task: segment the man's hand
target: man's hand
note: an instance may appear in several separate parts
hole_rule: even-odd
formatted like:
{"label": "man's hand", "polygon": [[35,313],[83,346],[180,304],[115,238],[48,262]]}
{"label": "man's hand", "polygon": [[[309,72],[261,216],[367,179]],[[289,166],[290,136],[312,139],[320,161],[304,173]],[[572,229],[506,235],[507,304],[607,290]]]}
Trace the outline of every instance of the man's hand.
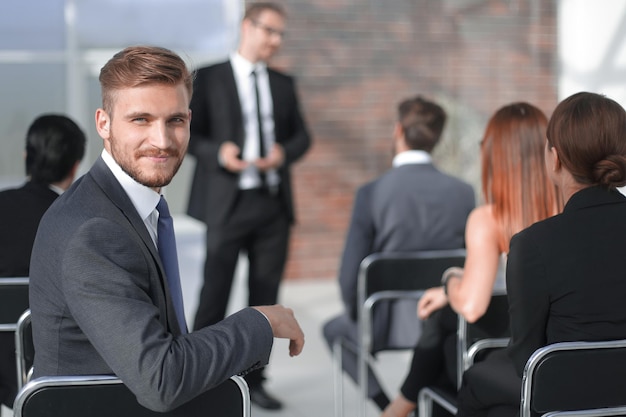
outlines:
{"label": "man's hand", "polygon": [[288,339],[290,340],[289,347],[290,356],[295,356],[301,353],[304,345],[304,334],[294,315],[293,310],[277,304],[278,305],[266,306],[259,306],[253,307],[265,315],[269,320],[273,333],[274,337]]}
{"label": "man's hand", "polygon": [[447,305],[448,301],[444,291],[443,287],[435,287],[427,290],[420,299],[418,303],[417,314],[420,319],[423,320],[427,318],[435,311],[442,308]]}
{"label": "man's hand", "polygon": [[240,150],[239,146],[232,142],[228,141],[223,143],[220,147],[219,152],[219,160],[222,167],[229,171],[234,173],[238,173],[244,170],[248,166],[248,162],[244,161],[239,158]]}
{"label": "man's hand", "polygon": [[264,172],[271,169],[276,169],[280,167],[284,162],[285,157],[283,148],[280,144],[274,143],[274,144],[267,156],[264,158],[260,158],[255,161],[255,165],[260,171]]}

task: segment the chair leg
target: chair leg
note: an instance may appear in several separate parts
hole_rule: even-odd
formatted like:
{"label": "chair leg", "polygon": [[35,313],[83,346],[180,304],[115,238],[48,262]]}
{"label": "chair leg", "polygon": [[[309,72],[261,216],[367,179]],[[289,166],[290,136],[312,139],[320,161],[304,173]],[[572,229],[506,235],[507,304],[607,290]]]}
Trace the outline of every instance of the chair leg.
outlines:
{"label": "chair leg", "polygon": [[343,382],[342,345],[341,341],[336,341],[333,345],[332,359],[333,365],[333,374],[334,396],[334,417],[343,417],[343,409],[344,399]]}

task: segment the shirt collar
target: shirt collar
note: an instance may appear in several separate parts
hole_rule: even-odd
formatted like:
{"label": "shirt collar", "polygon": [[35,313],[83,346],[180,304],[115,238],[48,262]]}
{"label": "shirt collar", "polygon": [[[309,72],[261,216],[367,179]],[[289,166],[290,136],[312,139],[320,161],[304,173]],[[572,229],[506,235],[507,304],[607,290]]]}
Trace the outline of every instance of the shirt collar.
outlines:
{"label": "shirt collar", "polygon": [[51,184],[48,185],[49,189],[50,189],[55,192],[59,195],[62,195],[65,190],[58,186]]}
{"label": "shirt collar", "polygon": [[148,187],[139,183],[132,178],[124,171],[107,151],[103,149],[101,156],[104,161],[129,197],[133,205],[144,222],[154,210],[160,199],[160,194]]}
{"label": "shirt collar", "polygon": [[265,63],[261,61],[254,63],[249,61],[237,52],[233,52],[230,57],[231,64],[235,73],[241,76],[247,77],[251,74],[253,70],[260,73],[265,72],[267,67]]}
{"label": "shirt collar", "polygon": [[426,164],[432,162],[432,158],[430,154],[424,151],[420,150],[410,150],[399,153],[395,156],[392,163],[393,167],[396,167],[408,164]]}

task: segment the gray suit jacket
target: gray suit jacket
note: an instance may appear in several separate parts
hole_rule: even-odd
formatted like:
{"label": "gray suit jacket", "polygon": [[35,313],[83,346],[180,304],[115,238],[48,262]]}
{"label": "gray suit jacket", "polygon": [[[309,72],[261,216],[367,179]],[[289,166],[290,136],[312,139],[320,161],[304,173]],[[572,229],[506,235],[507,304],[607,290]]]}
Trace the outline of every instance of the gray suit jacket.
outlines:
{"label": "gray suit jacket", "polygon": [[35,376],[51,375],[116,374],[134,392],[140,402],[149,408],[162,411],[177,407],[235,374],[248,372],[268,362],[273,340],[271,328],[265,317],[255,309],[246,309],[213,326],[188,334],[182,334],[178,326],[159,256],[146,228],[128,197],[103,160],[99,159],[85,176],[80,179],[54,203],[42,219],[34,245],[31,266],[30,297],[35,348]]}
{"label": "gray suit jacket", "polygon": [[443,173],[431,164],[408,164],[391,169],[377,179],[365,185],[358,190],[355,199],[352,217],[340,266],[339,279],[342,297],[346,310],[352,318],[356,320],[357,302],[357,286],[359,265],[367,255],[378,252],[406,252],[463,248],[465,225],[468,215],[475,206],[475,199],[472,187],[456,178]]}

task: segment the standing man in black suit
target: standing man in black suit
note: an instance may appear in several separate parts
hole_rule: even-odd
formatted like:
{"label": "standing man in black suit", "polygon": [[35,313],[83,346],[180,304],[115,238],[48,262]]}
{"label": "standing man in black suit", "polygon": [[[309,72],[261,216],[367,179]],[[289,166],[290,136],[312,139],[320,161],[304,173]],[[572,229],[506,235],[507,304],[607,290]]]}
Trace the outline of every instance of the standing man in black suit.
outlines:
{"label": "standing man in black suit", "polygon": [[[325,323],[323,330],[326,341],[331,349],[336,339],[341,338],[356,344],[358,340],[357,307],[357,289],[359,265],[366,256],[376,252],[405,252],[427,250],[460,249],[464,247],[464,234],[467,217],[475,205],[474,191],[470,185],[438,170],[432,162],[431,153],[439,141],[446,121],[445,111],[437,104],[419,96],[402,101],[398,107],[398,118],[393,135],[394,152],[393,168],[375,180],[361,187],[356,194],[353,212],[339,271],[339,281],[345,312]],[[382,411],[390,401],[372,372],[368,379],[368,395]],[[357,354],[349,349],[344,349],[342,366],[353,379],[357,380]],[[409,312],[417,325],[417,317],[414,310]],[[375,331],[379,336],[383,331]]]}
{"label": "standing man in black suit", "polygon": [[[294,214],[290,174],[290,166],[306,153],[311,140],[299,108],[294,78],[266,66],[281,45],[285,26],[285,12],[278,4],[265,2],[249,4],[242,22],[239,49],[226,61],[198,70],[191,105],[193,115],[189,151],[197,160],[188,209],[189,215],[206,223],[207,229],[204,282],[193,327],[198,329],[224,319],[238,257],[241,251],[246,252],[249,262],[248,283],[249,305],[275,304],[287,255],[290,227],[294,220]],[[252,402],[265,409],[280,409],[282,404],[263,389],[263,368],[246,376],[250,389]]]}
{"label": "standing man in black suit", "polygon": [[[72,183],[85,151],[86,136],[75,122],[63,115],[47,114],[37,118],[31,123],[26,136],[26,148],[25,153],[27,182],[19,188],[10,189],[0,192],[0,277],[25,277],[29,275],[29,266],[32,247],[40,220],[44,213],[60,194],[64,192]],[[10,332],[1,332],[0,337],[0,402],[11,408],[17,392],[14,334]]]}

